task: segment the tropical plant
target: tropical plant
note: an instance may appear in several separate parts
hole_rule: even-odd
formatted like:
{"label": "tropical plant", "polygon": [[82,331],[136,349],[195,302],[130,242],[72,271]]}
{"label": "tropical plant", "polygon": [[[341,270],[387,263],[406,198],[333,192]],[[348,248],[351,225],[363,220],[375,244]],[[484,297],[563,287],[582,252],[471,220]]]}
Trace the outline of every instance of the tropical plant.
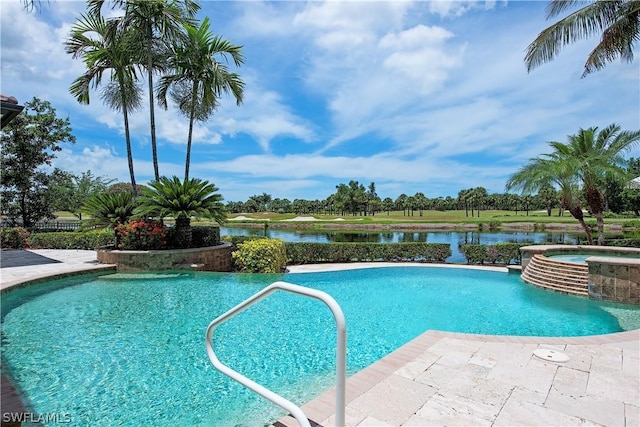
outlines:
{"label": "tropical plant", "polygon": [[120,239],[117,248],[127,250],[155,250],[165,248],[167,244],[166,237],[166,233],[167,227],[162,222],[139,220],[119,225],[116,228],[116,232]]}
{"label": "tropical plant", "polygon": [[555,190],[552,185],[548,184],[540,187],[537,194],[538,198],[544,205],[548,216],[551,216],[552,212],[552,208],[557,201],[557,194]]}
{"label": "tropical plant", "polygon": [[634,56],[634,47],[640,39],[640,0],[597,0],[588,2],[575,0],[551,0],[547,7],[547,20],[556,17],[576,4],[582,5],[579,9],[542,31],[526,50],[525,61],[528,71],[542,64],[553,60],[563,47],[577,41],[601,34],[600,41],[588,56],[584,68],[583,77],[595,71],[602,69],[608,63],[618,58],[632,63]]}
{"label": "tropical plant", "polygon": [[413,195],[416,206],[416,207],[419,211],[419,216],[423,217],[423,211],[427,208],[428,204],[428,200],[426,196],[422,192],[417,192],[414,196]]}
{"label": "tropical plant", "polygon": [[98,226],[105,226],[114,227],[127,222],[134,216],[134,211],[136,207],[136,201],[131,192],[111,193],[106,192],[93,195],[85,201],[83,209],[85,213],[89,214],[92,218],[88,221],[91,225]]}
{"label": "tropical plant", "polygon": [[128,192],[112,193],[106,192],[93,195],[86,200],[84,204],[83,211],[92,217],[87,223],[92,226],[108,226],[113,228],[116,240],[116,246],[120,243],[117,227],[128,222],[133,217],[136,206],[136,201],[132,192]]}
{"label": "tropical plant", "polygon": [[619,125],[613,124],[598,132],[598,127],[593,127],[579,130],[577,134],[568,136],[568,143],[550,142],[558,156],[564,159],[582,183],[585,199],[592,213],[596,217],[598,230],[598,245],[604,245],[604,221],[603,214],[605,207],[605,199],[604,195],[607,178],[622,179],[630,179],[626,167],[627,163],[623,155],[640,142],[640,131],[622,131]]}
{"label": "tropical plant", "polygon": [[[119,22],[125,29],[129,29],[135,32],[140,41],[142,57],[138,59],[147,72],[151,144],[155,179],[159,178],[159,168],[157,154],[156,129],[154,101],[154,87],[153,78],[154,72],[164,70],[169,46],[180,36],[184,24],[190,22],[200,8],[198,4],[191,0],[178,1],[156,0],[111,0],[112,8],[119,7],[124,8],[124,15]],[[99,15],[106,0],[89,0],[88,5],[90,13]]]}
{"label": "tropical plant", "polygon": [[183,248],[190,247],[192,239],[191,217],[201,217],[215,220],[220,224],[226,222],[226,217],[221,195],[217,193],[218,189],[214,184],[196,178],[186,179],[182,181],[176,176],[170,178],[162,176],[159,180],[151,182],[142,190],[141,195],[136,199],[139,203],[138,214],[162,219],[169,216],[173,217],[175,221],[175,232],[176,246]]}
{"label": "tropical plant", "polygon": [[560,190],[562,207],[570,212],[573,217],[579,222],[585,232],[589,244],[593,244],[590,227],[586,224],[578,195],[579,183],[575,167],[570,160],[563,157],[556,153],[544,154],[538,158],[533,158],[508,179],[506,186],[507,191],[518,188],[524,194],[532,194],[549,185],[556,185]]}
{"label": "tropical plant", "polygon": [[237,105],[241,105],[243,97],[244,83],[238,74],[231,72],[226,64],[230,57],[237,68],[244,63],[244,58],[241,52],[242,47],[232,44],[219,36],[215,36],[210,32],[209,19],[205,18],[198,28],[190,25],[185,25],[186,37],[174,46],[170,55],[170,66],[174,71],[162,77],[159,83],[159,90],[158,94],[160,105],[167,108],[167,95],[169,94],[182,113],[189,118],[189,124],[185,170],[185,180],[189,180],[189,173],[192,141],[193,137],[193,126],[195,121],[203,122],[207,121],[219,104],[219,98],[224,94],[231,94],[235,97]]}
{"label": "tropical plant", "polygon": [[72,54],[73,58],[82,58],[86,67],[86,73],[74,80],[69,89],[71,94],[82,104],[89,104],[90,100],[89,90],[97,88],[101,85],[104,72],[110,72],[109,82],[101,90],[101,98],[110,108],[123,113],[126,148],[131,183],[135,196],[136,188],[129,124],[129,114],[141,105],[141,90],[137,84],[136,58],[139,54],[141,47],[136,38],[135,32],[128,28],[119,25],[119,19],[105,20],[101,15],[89,14],[82,16],[72,28],[69,38],[65,42],[66,53]]}

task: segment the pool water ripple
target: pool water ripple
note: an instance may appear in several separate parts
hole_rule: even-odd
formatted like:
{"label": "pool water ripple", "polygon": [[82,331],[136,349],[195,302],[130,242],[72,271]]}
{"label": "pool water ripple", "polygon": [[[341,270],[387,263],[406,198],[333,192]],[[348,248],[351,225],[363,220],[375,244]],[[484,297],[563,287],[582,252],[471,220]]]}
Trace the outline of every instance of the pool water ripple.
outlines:
{"label": "pool water ripple", "polygon": [[[90,279],[83,283],[52,282],[39,293],[28,296],[28,287],[3,295],[2,358],[38,413],[70,413],[73,425],[203,425],[259,425],[282,416],[282,412],[213,369],[206,356],[204,334],[209,321],[274,281],[283,280],[329,292],[343,308],[348,326],[348,374],[355,373],[429,329],[486,334],[557,336],[579,336],[621,331],[617,316],[625,318],[625,327],[640,327],[640,312],[637,307],[600,303],[581,298],[556,294],[523,284],[518,276],[495,272],[438,268],[402,267],[316,273],[276,275],[238,275],[214,273],[175,274],[169,279],[151,275],[131,281],[126,275]],[[301,405],[334,384],[335,326],[330,312],[321,302],[279,292],[217,328],[215,346],[221,361]]]}

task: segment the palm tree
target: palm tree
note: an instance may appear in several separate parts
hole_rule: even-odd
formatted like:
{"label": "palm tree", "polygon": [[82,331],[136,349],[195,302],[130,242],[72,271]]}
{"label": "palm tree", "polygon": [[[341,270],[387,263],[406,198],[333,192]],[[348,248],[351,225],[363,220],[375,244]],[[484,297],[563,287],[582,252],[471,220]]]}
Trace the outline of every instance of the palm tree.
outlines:
{"label": "palm tree", "polygon": [[557,200],[557,195],[555,190],[552,185],[548,184],[540,187],[537,194],[539,199],[544,205],[547,211],[547,215],[550,217],[552,213],[552,209]]}
{"label": "palm tree", "polygon": [[394,208],[394,204],[393,200],[389,197],[386,197],[382,202],[382,208],[387,211],[388,216],[390,215],[390,211]]}
{"label": "palm tree", "polygon": [[467,197],[469,190],[460,190],[458,194],[458,202],[464,204],[465,212],[465,217],[468,217],[468,208]]}
{"label": "palm tree", "polygon": [[[153,75],[155,71],[164,69],[162,62],[166,60],[166,53],[170,44],[175,40],[180,37],[183,24],[190,22],[200,8],[198,4],[191,0],[178,1],[156,0],[112,0],[112,7],[123,7],[125,13],[119,24],[135,32],[141,43],[142,58],[140,58],[142,65],[147,70],[151,142],[155,179],[159,179],[159,170],[157,154]],[[100,14],[103,5],[106,0],[88,0],[88,6],[91,13]]]}
{"label": "palm tree", "polygon": [[417,207],[419,211],[419,216],[421,217],[423,216],[423,212],[426,208],[428,203],[428,200],[425,195],[421,192],[417,192],[413,197],[416,205],[416,209]]}
{"label": "palm tree", "polygon": [[123,113],[126,146],[131,183],[135,197],[136,187],[129,127],[129,112],[133,111],[139,107],[141,102],[141,92],[137,82],[137,75],[134,62],[135,52],[139,50],[133,32],[119,27],[117,19],[107,21],[102,16],[90,14],[82,16],[72,28],[70,36],[65,42],[66,52],[72,54],[74,59],[81,57],[86,65],[87,71],[75,80],[70,87],[70,93],[82,104],[89,104],[90,100],[89,91],[101,86],[103,73],[110,72],[110,82],[101,89],[101,98],[110,108]]}
{"label": "palm tree", "polygon": [[185,171],[185,181],[189,178],[190,159],[194,121],[206,122],[219,104],[218,100],[222,94],[232,94],[235,98],[238,106],[242,103],[244,83],[238,74],[230,72],[226,64],[230,56],[237,68],[245,61],[241,51],[241,46],[234,45],[218,36],[210,34],[209,19],[205,18],[201,25],[197,28],[190,25],[185,25],[186,36],[184,40],[174,46],[170,59],[170,65],[174,70],[173,74],[169,74],[161,78],[159,86],[159,102],[163,107],[167,108],[167,95],[171,89],[170,94],[174,102],[178,104],[180,111],[189,118],[189,125]]}
{"label": "palm tree", "polygon": [[556,153],[572,165],[576,174],[582,183],[584,194],[587,204],[597,220],[598,232],[598,245],[604,245],[604,224],[603,213],[605,209],[605,198],[606,178],[625,180],[628,176],[626,167],[627,163],[622,155],[640,142],[640,131],[631,132],[627,131],[622,131],[619,125],[613,124],[599,131],[597,127],[582,129],[575,135],[569,135],[567,143],[550,142]]}
{"label": "palm tree", "polygon": [[403,194],[399,195],[395,201],[396,207],[398,209],[402,209],[403,211],[403,216],[408,216],[408,197],[406,194],[402,193]]}
{"label": "palm tree", "polygon": [[140,205],[136,212],[142,215],[157,217],[161,219],[171,215],[175,220],[175,233],[177,247],[186,248],[190,247],[192,239],[191,217],[194,216],[212,219],[221,224],[227,221],[221,195],[217,193],[218,189],[214,184],[196,178],[181,180],[175,176],[169,178],[162,176],[159,180],[149,183],[148,187],[144,188],[137,200]]}
{"label": "palm tree", "polygon": [[519,189],[524,194],[531,194],[538,191],[546,186],[555,184],[560,190],[562,207],[570,212],[575,219],[577,219],[585,232],[589,245],[593,244],[590,228],[584,220],[583,212],[578,196],[578,180],[575,172],[575,168],[571,161],[555,153],[550,154],[543,154],[541,158],[533,158],[513,175],[509,179],[506,184],[506,190]]}
{"label": "palm tree", "polygon": [[[487,195],[487,190],[483,187],[477,187],[470,190],[472,197],[473,201],[475,201],[478,218],[480,217],[480,212],[485,202]],[[473,206],[472,208],[472,218],[473,216]]]}
{"label": "palm tree", "polygon": [[561,50],[564,46],[602,33],[600,41],[587,58],[584,68],[583,77],[595,71],[602,69],[608,63],[618,58],[632,63],[634,56],[633,52],[635,44],[640,40],[640,0],[598,0],[587,2],[575,0],[552,0],[547,7],[547,19],[556,17],[574,5],[579,4],[584,6],[542,31],[534,41],[528,46],[525,57],[525,62],[528,71],[544,63],[551,61]]}

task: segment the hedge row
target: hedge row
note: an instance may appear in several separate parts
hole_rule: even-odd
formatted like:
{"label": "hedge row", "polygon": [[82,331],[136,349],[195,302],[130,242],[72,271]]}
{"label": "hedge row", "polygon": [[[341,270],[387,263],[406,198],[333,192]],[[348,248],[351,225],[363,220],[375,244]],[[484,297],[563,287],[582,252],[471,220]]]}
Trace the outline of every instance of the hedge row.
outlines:
{"label": "hedge row", "polygon": [[[47,232],[29,233],[26,229],[20,227],[0,228],[0,248],[21,249],[27,247],[38,249],[77,249],[92,250],[98,247],[111,246],[115,245],[115,232],[110,229],[85,231],[57,232]],[[218,226],[193,226],[192,231],[192,247],[217,246],[220,242],[220,231]],[[174,228],[167,228],[167,239],[171,242],[170,238]]]}
{"label": "hedge row", "polygon": [[0,248],[7,249],[21,249],[29,246],[28,245],[29,231],[24,228],[20,227],[14,227],[10,228],[0,228]]}
{"label": "hedge row", "polygon": [[461,246],[461,251],[467,260],[467,264],[482,264],[487,263],[496,264],[496,263],[509,265],[510,263],[521,264],[521,259],[520,248],[531,244],[511,243],[498,243],[494,245],[472,244],[465,244]]}
{"label": "hedge row", "polygon": [[84,232],[58,232],[32,233],[29,237],[29,246],[35,249],[39,248],[50,249],[72,249],[93,250],[98,247],[114,245],[115,241],[115,233],[111,230],[95,230]]}
{"label": "hedge row", "polygon": [[345,242],[325,243],[295,242],[286,242],[287,264],[293,264],[373,261],[407,261],[430,262],[443,262],[452,254],[449,244],[437,244],[421,242],[413,243],[406,242],[396,243],[350,243]]}
{"label": "hedge row", "polygon": [[616,239],[606,240],[605,244],[608,246],[625,247],[627,247],[640,248],[640,238],[623,238],[621,239]]}

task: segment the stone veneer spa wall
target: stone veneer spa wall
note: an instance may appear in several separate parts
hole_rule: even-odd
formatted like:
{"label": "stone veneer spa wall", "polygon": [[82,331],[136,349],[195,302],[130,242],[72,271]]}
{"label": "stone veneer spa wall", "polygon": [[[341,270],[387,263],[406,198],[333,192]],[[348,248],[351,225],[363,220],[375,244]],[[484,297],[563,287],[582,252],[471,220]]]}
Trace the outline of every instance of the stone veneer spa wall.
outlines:
{"label": "stone veneer spa wall", "polygon": [[231,257],[232,247],[231,243],[224,243],[217,246],[199,248],[164,250],[137,251],[97,249],[97,259],[99,263],[110,264],[115,264],[118,271],[152,271],[178,269],[185,269],[203,271],[212,271],[227,272],[232,270],[232,261]]}

